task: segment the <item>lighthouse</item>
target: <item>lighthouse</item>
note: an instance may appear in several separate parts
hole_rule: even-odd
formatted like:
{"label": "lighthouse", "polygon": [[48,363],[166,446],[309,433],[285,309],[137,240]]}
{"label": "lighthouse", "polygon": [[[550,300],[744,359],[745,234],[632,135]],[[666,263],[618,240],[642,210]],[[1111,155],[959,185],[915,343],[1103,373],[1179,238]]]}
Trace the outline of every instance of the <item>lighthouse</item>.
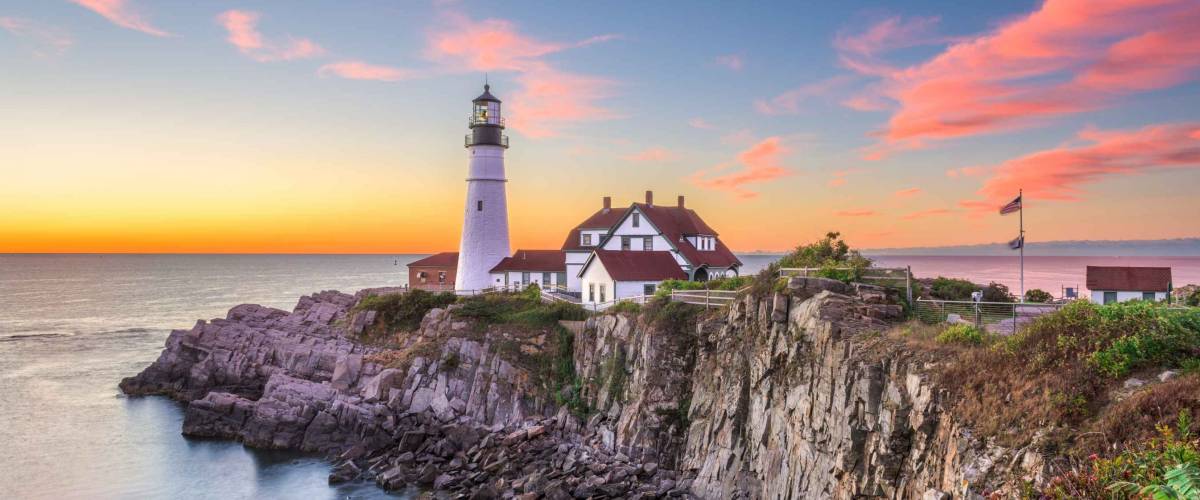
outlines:
{"label": "lighthouse", "polygon": [[469,166],[463,225],[458,258],[455,288],[460,291],[479,290],[495,286],[490,280],[489,271],[510,253],[506,195],[504,153],[508,146],[508,138],[504,133],[504,121],[501,111],[501,101],[490,93],[490,86],[485,84],[483,93],[473,100],[473,110],[468,122],[470,131],[465,138],[465,146],[468,151]]}

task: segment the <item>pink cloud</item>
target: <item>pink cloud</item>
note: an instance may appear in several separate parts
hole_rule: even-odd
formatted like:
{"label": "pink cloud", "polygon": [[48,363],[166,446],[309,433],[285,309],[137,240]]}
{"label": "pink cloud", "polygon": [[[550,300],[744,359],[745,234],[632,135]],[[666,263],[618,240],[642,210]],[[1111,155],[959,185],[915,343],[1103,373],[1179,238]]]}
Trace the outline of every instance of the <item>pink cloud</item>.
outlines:
{"label": "pink cloud", "polygon": [[969,166],[967,167],[962,167],[954,169],[948,169],[946,172],[946,176],[951,178],[968,177],[976,177],[984,175],[989,171],[988,167],[980,166]]}
{"label": "pink cloud", "polygon": [[921,188],[915,187],[899,190],[893,193],[895,197],[904,199],[911,198],[915,197],[919,195],[923,192]]}
{"label": "pink cloud", "polygon": [[[757,192],[746,189],[744,185],[768,182],[794,174],[791,170],[779,164],[780,157],[790,152],[781,142],[781,137],[769,137],[738,154],[736,162],[724,163],[710,169],[698,171],[691,176],[691,182],[701,188],[728,192],[740,199],[750,199],[758,196]],[[743,168],[734,172],[724,173],[734,166],[739,163]]]}
{"label": "pink cloud", "polygon": [[[1195,26],[1200,25],[1200,4],[1190,0],[1123,0],[1108,2],[1081,0],[1046,0],[1037,10],[1004,23],[984,33],[955,40],[940,39],[928,34],[929,20],[887,20],[858,35],[839,37],[835,42],[842,64],[858,73],[881,78],[881,92],[897,106],[879,135],[882,142],[866,151],[868,158],[880,158],[894,151],[929,147],[930,142],[999,132],[1039,125],[1054,117],[1107,107],[1123,94],[1169,87],[1193,79],[1200,64],[1200,41],[1194,36]],[[879,55],[896,46],[949,42],[947,47],[931,59],[906,67],[896,67],[882,61]]]}
{"label": "pink cloud", "polygon": [[726,55],[719,55],[714,60],[715,63],[734,71],[740,71],[744,65],[744,61],[741,55],[734,54],[730,54]]}
{"label": "pink cloud", "polygon": [[839,211],[835,212],[835,215],[841,217],[869,217],[877,215],[877,211],[866,209],[857,209],[853,210],[847,210]]}
{"label": "pink cloud", "polygon": [[307,38],[289,38],[283,42],[267,41],[258,30],[257,26],[261,15],[255,12],[239,10],[229,10],[218,15],[217,20],[228,32],[226,40],[245,55],[259,62],[266,62],[312,58],[325,54],[325,49]]}
{"label": "pink cloud", "polygon": [[672,161],[678,158],[678,155],[674,152],[662,147],[652,147],[636,153],[622,157],[625,160],[636,162],[663,162]]}
{"label": "pink cloud", "polygon": [[161,37],[170,35],[169,33],[153,26],[143,18],[142,14],[126,0],[69,0],[74,3],[91,10],[104,17],[113,23],[124,28],[135,30],[152,35]]}
{"label": "pink cloud", "polygon": [[394,82],[410,78],[413,76],[412,72],[400,68],[370,64],[361,61],[347,60],[323,65],[318,70],[318,74],[322,76],[335,76],[348,79]]}
{"label": "pink cloud", "polygon": [[1153,125],[1130,131],[1109,131],[1085,130],[1079,133],[1079,138],[1088,144],[1077,146],[1062,146],[1007,161],[996,167],[994,173],[977,192],[982,200],[964,200],[959,206],[979,211],[995,210],[1012,198],[1023,188],[1026,200],[1034,199],[1074,201],[1079,199],[1082,186],[1100,181],[1106,178],[1172,168],[1200,168],[1200,123],[1178,123]]}
{"label": "pink cloud", "polygon": [[617,39],[619,35],[610,34],[591,37],[574,43],[548,42],[521,33],[511,21],[499,19],[473,20],[460,14],[445,14],[446,24],[430,32],[427,40],[426,57],[447,71],[470,72],[512,72],[519,87],[507,102],[508,125],[530,137],[544,137],[558,135],[564,129],[581,122],[611,119],[618,115],[599,103],[613,92],[616,83],[608,79],[560,70],[549,62],[546,57],[569,49],[585,47]]}
{"label": "pink cloud", "polygon": [[846,184],[846,179],[843,177],[835,177],[830,179],[826,184],[830,187],[838,187],[842,186]]}
{"label": "pink cloud", "polygon": [[28,44],[34,55],[40,57],[47,57],[61,55],[75,43],[70,35],[56,27],[46,25],[23,18],[11,17],[0,17],[0,28],[17,37]]}
{"label": "pink cloud", "polygon": [[789,90],[775,97],[768,100],[759,99],[754,102],[754,107],[757,112],[767,115],[774,115],[795,114],[801,112],[801,105],[810,98],[826,96],[853,81],[854,77],[847,75],[838,75],[823,80]]}
{"label": "pink cloud", "polygon": [[844,170],[832,171],[830,174],[831,178],[826,184],[830,187],[839,187],[845,185],[847,181],[846,177],[853,174],[861,173],[863,169],[855,168],[852,168]]}
{"label": "pink cloud", "polygon": [[902,219],[907,220],[913,220],[939,216],[950,215],[954,213],[954,210],[943,208],[939,208],[935,209],[932,209],[914,212],[902,216]]}
{"label": "pink cloud", "polygon": [[693,118],[688,121],[688,125],[694,128],[701,129],[711,129],[715,128],[714,126],[702,118],[696,117],[698,118]]}
{"label": "pink cloud", "polygon": [[842,100],[841,104],[846,107],[858,111],[868,112],[879,111],[885,111],[890,109],[889,104],[877,96],[869,95],[856,95]]}

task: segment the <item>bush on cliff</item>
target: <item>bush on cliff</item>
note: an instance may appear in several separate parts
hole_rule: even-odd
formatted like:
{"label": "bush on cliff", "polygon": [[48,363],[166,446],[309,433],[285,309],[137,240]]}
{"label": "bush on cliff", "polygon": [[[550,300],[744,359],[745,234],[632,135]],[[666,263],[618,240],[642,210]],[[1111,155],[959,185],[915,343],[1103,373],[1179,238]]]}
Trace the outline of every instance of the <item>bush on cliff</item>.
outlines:
{"label": "bush on cliff", "polygon": [[457,317],[474,319],[486,324],[513,323],[534,326],[551,325],[560,320],[585,320],[588,312],[578,305],[564,302],[546,303],[542,302],[539,295],[523,292],[519,293],[503,293],[479,295],[461,299],[461,306],[452,313]]}
{"label": "bush on cliff", "polygon": [[976,284],[966,280],[939,276],[930,283],[930,295],[935,298],[943,300],[960,301],[972,301],[972,292],[983,291],[982,301],[987,302],[1014,302],[1014,299],[1007,286],[999,283],[993,282],[986,286]]}
{"label": "bush on cliff", "polygon": [[819,268],[817,276],[840,280],[845,282],[856,281],[860,278],[864,270],[871,266],[871,260],[861,255],[857,250],[851,249],[847,243],[840,238],[840,233],[832,231],[826,234],[824,238],[813,243],[800,245],[790,253],[782,257],[779,261],[779,266],[786,268]]}
{"label": "bush on cliff", "polygon": [[1040,289],[1031,289],[1026,292],[1025,297],[1025,302],[1038,303],[1048,303],[1053,300],[1053,296],[1049,293]]}
{"label": "bush on cliff", "polygon": [[455,294],[447,292],[435,294],[424,290],[414,289],[404,293],[380,295],[369,295],[360,300],[353,308],[354,313],[371,310],[376,312],[376,325],[384,326],[388,331],[401,330],[413,330],[419,327],[422,319],[431,309],[445,307],[457,301]]}
{"label": "bush on cliff", "polygon": [[755,278],[751,276],[740,276],[738,277],[719,278],[706,281],[670,280],[665,280],[660,283],[656,289],[655,296],[664,296],[668,295],[673,291],[696,290],[708,290],[737,291],[752,284]]}
{"label": "bush on cliff", "polygon": [[948,327],[936,336],[936,341],[945,344],[958,344],[981,345],[984,341],[984,334],[978,329],[973,326],[964,324],[955,324]]}

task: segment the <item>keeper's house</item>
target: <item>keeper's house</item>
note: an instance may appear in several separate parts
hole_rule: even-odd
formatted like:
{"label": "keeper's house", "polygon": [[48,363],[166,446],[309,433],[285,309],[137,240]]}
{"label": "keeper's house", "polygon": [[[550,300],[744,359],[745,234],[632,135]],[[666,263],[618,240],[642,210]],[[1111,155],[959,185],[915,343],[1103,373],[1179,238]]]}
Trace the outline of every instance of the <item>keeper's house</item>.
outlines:
{"label": "keeper's house", "polygon": [[441,252],[408,264],[409,277],[408,281],[410,288],[434,291],[453,291],[454,287],[458,260],[458,252]]}
{"label": "keeper's house", "polygon": [[1166,300],[1170,293],[1172,285],[1171,267],[1119,267],[1087,266],[1086,273],[1087,288],[1091,291],[1091,299],[1094,303],[1103,304],[1133,300],[1160,301]]}
{"label": "keeper's house", "polygon": [[564,252],[557,250],[518,250],[510,257],[506,257],[489,271],[493,285],[498,288],[522,288],[531,284],[535,284],[544,289],[566,289],[568,278],[566,272]]}
{"label": "keeper's house", "polygon": [[571,231],[562,249],[566,256],[566,270],[569,281],[574,275],[579,283],[568,282],[568,290],[580,292],[583,303],[601,303],[654,292],[659,282],[668,279],[703,281],[716,278],[737,276],[742,264],[720,239],[716,231],[706,224],[694,210],[686,208],[684,196],[679,196],[675,206],[655,205],[652,191],[646,191],[645,203],[634,203],[626,209],[618,211],[611,208],[610,198],[604,198],[603,208]]}

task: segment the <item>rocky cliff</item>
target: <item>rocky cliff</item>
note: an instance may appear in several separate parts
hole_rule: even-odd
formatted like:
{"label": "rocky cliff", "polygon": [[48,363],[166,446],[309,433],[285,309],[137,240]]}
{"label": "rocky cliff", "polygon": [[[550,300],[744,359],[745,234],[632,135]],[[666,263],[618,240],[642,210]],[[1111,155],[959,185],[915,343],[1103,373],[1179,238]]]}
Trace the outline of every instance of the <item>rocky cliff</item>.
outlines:
{"label": "rocky cliff", "polygon": [[886,290],[819,279],[792,279],[787,290],[758,297],[748,295],[724,309],[708,311],[677,303],[651,305],[639,314],[604,314],[570,325],[575,334],[554,323],[500,324],[461,314],[462,304],[429,311],[416,331],[398,334],[387,344],[363,342],[360,335],[376,321],[375,312],[353,308],[370,290],[351,295],[327,291],[303,298],[292,312],[249,305],[234,307],[227,316],[172,333],[158,361],[120,385],[130,395],[163,394],[188,403],[182,431],[189,435],[240,440],[249,446],[322,452],[337,464],[330,481],[367,479],[391,489],[411,485],[479,497],[553,498],[694,496],[704,498],[940,498],[1010,491],[1023,478],[1038,479],[1042,462],[1036,453],[990,446],[956,424],[927,372],[938,360],[881,335],[902,313]]}

